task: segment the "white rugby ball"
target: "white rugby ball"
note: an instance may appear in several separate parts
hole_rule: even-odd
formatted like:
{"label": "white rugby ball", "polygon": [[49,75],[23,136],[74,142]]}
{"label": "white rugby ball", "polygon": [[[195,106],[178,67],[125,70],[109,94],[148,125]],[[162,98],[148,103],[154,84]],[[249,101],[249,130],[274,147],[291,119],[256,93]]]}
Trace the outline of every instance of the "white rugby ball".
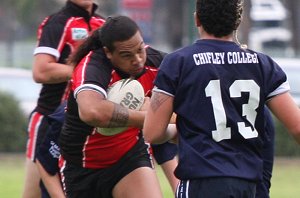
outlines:
{"label": "white rugby ball", "polygon": [[[140,109],[144,102],[144,97],[145,99],[143,86],[136,80],[128,78],[129,79],[123,79],[118,81],[114,83],[108,88],[107,93],[107,100],[111,101],[129,109],[138,110]],[[123,131],[129,127],[108,128],[103,128],[97,127],[96,131],[103,135],[109,136],[117,134]]]}

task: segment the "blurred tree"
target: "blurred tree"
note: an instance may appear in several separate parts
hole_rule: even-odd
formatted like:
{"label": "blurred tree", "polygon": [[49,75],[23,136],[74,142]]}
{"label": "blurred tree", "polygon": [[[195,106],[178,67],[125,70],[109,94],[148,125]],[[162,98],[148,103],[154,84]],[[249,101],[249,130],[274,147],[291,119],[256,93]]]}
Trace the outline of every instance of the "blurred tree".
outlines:
{"label": "blurred tree", "polygon": [[1,128],[0,137],[0,152],[20,152],[25,150],[26,138],[26,127],[27,119],[25,115],[23,114],[21,109],[18,103],[15,98],[11,95],[0,91],[0,124]]}
{"label": "blurred tree", "polygon": [[15,66],[13,61],[14,57],[14,45],[15,41],[20,40],[31,39],[35,38],[38,25],[43,19],[44,17],[52,12],[59,7],[57,2],[53,0],[51,1],[21,0],[23,1],[15,0],[1,0],[0,15],[0,40],[4,41],[6,48],[6,60],[5,62],[6,66]]}

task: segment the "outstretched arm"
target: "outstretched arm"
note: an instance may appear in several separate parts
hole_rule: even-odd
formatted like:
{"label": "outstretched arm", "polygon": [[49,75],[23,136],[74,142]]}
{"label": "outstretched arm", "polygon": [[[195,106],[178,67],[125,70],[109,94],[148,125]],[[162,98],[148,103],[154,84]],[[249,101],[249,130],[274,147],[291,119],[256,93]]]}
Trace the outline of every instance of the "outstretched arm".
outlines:
{"label": "outstretched arm", "polygon": [[173,113],[173,97],[170,96],[163,93],[154,91],[152,97],[151,96],[150,106],[148,110],[146,115],[143,129],[145,138],[147,142],[159,144],[170,140],[174,138],[176,134],[173,130],[167,130],[169,123]]}
{"label": "outstretched arm", "polygon": [[274,97],[267,103],[268,106],[275,116],[286,126],[290,133],[296,140],[300,145],[300,110],[299,108],[294,101],[289,92],[285,93],[281,94]]}

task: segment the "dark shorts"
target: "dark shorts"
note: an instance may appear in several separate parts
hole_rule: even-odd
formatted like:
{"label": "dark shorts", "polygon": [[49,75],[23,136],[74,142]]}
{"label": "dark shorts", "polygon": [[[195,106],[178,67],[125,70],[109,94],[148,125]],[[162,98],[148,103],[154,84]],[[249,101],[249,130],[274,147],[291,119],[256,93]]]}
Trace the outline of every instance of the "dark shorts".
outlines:
{"label": "dark shorts", "polygon": [[43,115],[38,112],[32,112],[32,115],[31,113],[30,118],[28,128],[28,137],[26,151],[26,157],[32,161],[35,162],[37,152],[39,147],[43,141],[44,139],[49,126],[48,117]]}
{"label": "dark shorts", "polygon": [[109,168],[101,169],[89,169],[81,167],[76,166],[66,162],[64,167],[62,169],[62,179],[66,194],[68,198],[112,198],[112,191],[115,185],[124,177],[131,172],[138,168],[143,167],[149,167],[153,168],[153,163],[150,155],[148,151],[149,149],[149,145],[145,144],[143,138],[140,138],[136,145],[124,156],[115,164]]}
{"label": "dark shorts", "polygon": [[217,177],[215,178],[207,178],[196,180],[188,180],[180,181],[176,191],[176,198],[255,198],[256,188],[256,183],[246,180],[237,178],[221,177]]}
{"label": "dark shorts", "polygon": [[151,145],[152,147],[154,157],[157,163],[160,165],[170,160],[174,159],[177,154],[178,150],[177,149],[177,145],[172,143],[166,142],[162,144],[153,144]]}
{"label": "dark shorts", "polygon": [[37,158],[44,168],[49,174],[54,175],[59,172],[58,161],[58,159],[60,155],[60,149],[58,145],[58,138],[60,134],[64,120],[64,115],[66,103],[62,103],[55,111],[54,113],[49,115],[48,118],[49,126],[44,139],[38,149],[36,154],[36,158]]}

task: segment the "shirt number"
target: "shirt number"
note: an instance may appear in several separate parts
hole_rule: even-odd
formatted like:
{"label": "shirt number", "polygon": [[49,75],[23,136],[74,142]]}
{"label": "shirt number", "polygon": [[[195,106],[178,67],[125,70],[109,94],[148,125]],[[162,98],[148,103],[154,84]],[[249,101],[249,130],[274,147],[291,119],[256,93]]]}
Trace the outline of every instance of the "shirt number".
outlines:
{"label": "shirt number", "polygon": [[[206,96],[211,98],[212,106],[216,124],[216,130],[212,131],[212,136],[215,141],[218,142],[225,139],[231,139],[231,127],[226,127],[227,121],[226,114],[223,103],[221,93],[220,80],[211,80],[205,90]],[[254,126],[257,114],[256,110],[258,106],[260,98],[259,97],[260,87],[252,80],[237,80],[230,86],[229,91],[230,97],[233,98],[241,97],[242,92],[249,92],[249,99],[248,103],[242,105],[242,113],[251,124],[253,126]],[[254,131],[249,125],[248,128],[244,122],[237,122],[238,128],[239,133],[246,139],[257,137],[258,133],[254,127]]]}

